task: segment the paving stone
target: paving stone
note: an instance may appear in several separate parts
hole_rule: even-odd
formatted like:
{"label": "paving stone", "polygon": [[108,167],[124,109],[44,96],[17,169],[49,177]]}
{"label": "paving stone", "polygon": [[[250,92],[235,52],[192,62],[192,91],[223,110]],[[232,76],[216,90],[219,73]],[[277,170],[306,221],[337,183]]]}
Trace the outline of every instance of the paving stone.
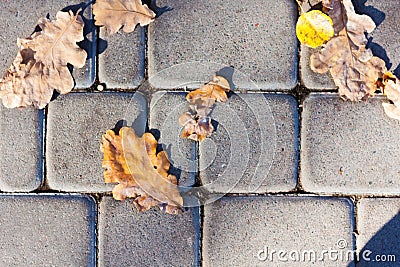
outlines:
{"label": "paving stone", "polygon": [[298,142],[299,121],[296,101],[292,96],[271,94],[232,94],[226,103],[216,105],[211,115],[217,130],[211,136],[200,143],[200,178],[209,192],[218,193],[254,193],[290,191],[296,187],[299,151]]}
{"label": "paving stone", "polygon": [[[74,0],[53,1],[47,0],[39,0],[37,1],[3,1],[0,5],[0,24],[3,25],[7,33],[0,36],[0,48],[2,52],[0,55],[0,67],[2,74],[11,65],[18,51],[16,43],[17,38],[25,38],[31,35],[37,24],[39,18],[46,17],[49,13],[50,19],[55,19],[56,13],[61,10],[67,10],[71,9],[75,12],[85,4],[81,2],[89,3],[89,0],[82,1]],[[95,64],[96,50],[96,27],[94,27],[90,4],[84,11],[83,18],[85,23],[84,34],[85,40],[79,44],[81,48],[85,49],[88,53],[88,57],[85,66],[80,69],[74,69],[73,74],[76,84],[76,88],[88,88],[93,84],[96,74]]]}
{"label": "paving stone", "polygon": [[322,74],[316,73],[310,69],[310,57],[314,52],[318,51],[318,48],[314,49],[301,45],[300,59],[301,65],[301,70],[300,74],[301,74],[302,81],[307,88],[313,90],[318,91],[331,90],[338,89],[334,82],[329,72]]}
{"label": "paving stone", "polygon": [[[187,187],[194,186],[197,172],[197,150],[196,142],[182,138],[181,135],[183,128],[178,121],[179,116],[188,110],[189,106],[185,98],[187,93],[156,92],[153,96],[150,107],[150,116],[149,127],[160,136],[159,143],[167,153],[170,161],[173,166],[170,170],[178,178],[180,186]],[[182,190],[187,191],[183,187]]]}
{"label": "paving stone", "polygon": [[139,135],[143,134],[147,122],[146,107],[146,102],[141,94],[109,93],[72,93],[61,97],[49,104],[48,115],[48,125],[46,157],[47,164],[47,182],[51,189],[66,191],[88,192],[109,191],[113,186],[104,184],[102,164],[103,155],[100,151],[101,136],[108,130],[121,125],[122,120],[126,120],[127,126],[133,126]]}
{"label": "paving stone", "polygon": [[357,266],[398,266],[400,259],[400,215],[399,210],[400,202],[400,198],[364,198],[359,201],[357,206],[358,224],[357,248],[359,255],[359,261]]}
{"label": "paving stone", "polygon": [[104,197],[100,204],[99,223],[99,266],[198,266],[199,258],[199,244],[200,218],[198,209],[187,210],[183,214],[175,215],[163,214],[158,209],[154,209],[141,213],[137,212],[133,207],[131,201],[120,202],[115,200],[110,197]]}
{"label": "paving stone", "polygon": [[20,109],[7,109],[0,103],[0,132],[2,137],[0,143],[0,191],[14,192],[18,191],[23,192],[28,192],[36,189],[42,184],[43,163],[42,156],[43,140],[43,125],[44,115],[43,111],[39,111],[32,108]]}
{"label": "paving stone", "polygon": [[144,78],[145,44],[145,32],[143,27],[138,26],[133,33],[126,33],[121,31],[111,36],[108,35],[106,30],[104,27],[100,28],[100,38],[99,70],[99,76],[100,82],[106,83],[107,88],[113,88],[132,89],[137,87]]}
{"label": "paving stone", "polygon": [[331,193],[358,194],[391,194],[400,192],[399,167],[396,163],[400,161],[400,144],[397,139],[400,134],[400,123],[385,115],[382,105],[382,98],[374,98],[365,103],[356,103],[346,102],[340,99],[337,94],[328,95],[318,94],[313,94],[304,101],[303,122],[301,137],[301,184],[306,191]]}
{"label": "paving stone", "polygon": [[[358,14],[365,14],[371,17],[374,21],[377,27],[372,33],[368,35],[371,38],[369,46],[372,50],[374,54],[385,60],[387,67],[393,71],[396,75],[400,77],[400,57],[398,56],[400,53],[400,25],[398,22],[400,18],[398,6],[398,0],[389,0],[385,1],[373,0],[365,0],[361,1],[353,1],[355,9]],[[324,75],[313,73],[309,66],[309,57],[311,54],[312,49],[301,46],[301,74],[303,82],[307,88],[319,90],[329,90],[336,88],[329,74]],[[319,1],[312,0],[312,5],[316,4]],[[305,10],[309,9],[305,6]]]}
{"label": "paving stone", "polygon": [[[290,0],[278,1],[266,1],[258,0],[249,2],[245,5],[240,1],[202,1],[164,0],[159,2],[160,6],[170,6],[174,10],[163,14],[153,23],[149,25],[149,48],[148,53],[150,82],[157,88],[171,89],[173,84],[184,84],[194,81],[208,82],[210,74],[218,70],[223,66],[234,66],[242,75],[234,76],[234,82],[238,88],[255,90],[262,89],[274,90],[278,89],[287,90],[295,87],[297,80],[297,42],[295,34],[295,24],[297,16],[297,7],[295,2]],[[256,83],[239,78],[246,75]],[[160,70],[166,73],[159,74]],[[167,71],[169,67],[174,67]]]}
{"label": "paving stone", "polygon": [[91,197],[74,195],[40,195],[26,194],[24,195],[0,195],[0,207],[2,211],[0,215],[0,225],[2,232],[0,239],[0,266],[95,266],[96,262],[96,208],[95,203]]}
{"label": "paving stone", "polygon": [[[344,198],[280,196],[259,197],[225,197],[211,204],[204,207],[203,246],[203,266],[349,266],[353,266],[352,259],[348,260],[346,251],[353,251],[354,238],[352,234],[354,226],[352,202]],[[329,251],[336,251],[336,256],[329,257]]]}

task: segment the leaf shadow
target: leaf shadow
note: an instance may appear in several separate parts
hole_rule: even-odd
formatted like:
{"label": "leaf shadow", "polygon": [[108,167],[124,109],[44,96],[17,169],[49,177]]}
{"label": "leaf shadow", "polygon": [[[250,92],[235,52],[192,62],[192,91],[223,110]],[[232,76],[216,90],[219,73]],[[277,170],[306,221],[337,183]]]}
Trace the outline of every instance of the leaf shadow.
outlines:
{"label": "leaf shadow", "polygon": [[393,72],[395,76],[396,75],[400,80],[400,63]]}
{"label": "leaf shadow", "polygon": [[173,10],[173,8],[168,6],[160,7],[157,6],[156,1],[157,0],[142,0],[143,5],[144,4],[147,4],[149,8],[155,12],[156,14],[156,18],[157,18],[163,14],[163,13],[168,12]]}
{"label": "leaf shadow", "polygon": [[[353,3],[356,13],[369,16],[373,20],[377,28],[384,21],[386,17],[385,13],[370,5],[366,5],[367,0],[363,0],[359,1],[354,1],[354,3]],[[388,58],[387,52],[379,43],[373,42],[373,37],[369,37],[368,40],[367,47],[371,49],[373,54],[374,55],[379,57],[384,61],[387,68],[388,69],[392,68],[392,64],[389,57]]]}
{"label": "leaf shadow", "polygon": [[[182,172],[182,170],[181,169],[174,166],[174,162],[173,161],[169,156],[168,159],[170,162],[170,167],[168,173],[174,175],[177,179],[179,184]],[[161,151],[165,151],[167,155],[171,155],[171,144],[167,145],[169,146],[164,146],[160,143],[158,143],[156,153],[158,153]],[[154,136],[157,141],[158,142],[161,136],[160,130],[156,129],[153,128],[148,131]]]}
{"label": "leaf shadow", "polygon": [[[398,213],[384,225],[382,227],[364,246],[360,251],[358,258],[357,267],[368,266],[383,266],[387,267],[398,266],[398,262],[393,261],[387,261],[383,263],[383,261],[378,261],[377,255],[380,258],[384,256],[387,260],[390,255],[394,255],[397,261],[400,257],[400,213]],[[354,266],[354,263],[350,263],[347,267]],[[378,215],[377,213],[372,215]]]}
{"label": "leaf shadow", "polygon": [[[66,12],[70,10],[76,14],[80,9],[80,14],[83,20],[84,24],[83,32],[84,40],[78,43],[78,46],[86,51],[88,56],[87,59],[90,59],[94,61],[96,56],[96,52],[100,54],[104,52],[107,47],[107,41],[97,36],[96,31],[96,27],[94,23],[91,6],[93,4],[93,0],[87,3],[83,2],[78,4],[67,6],[60,11]],[[97,52],[97,44],[98,42],[98,50]]]}

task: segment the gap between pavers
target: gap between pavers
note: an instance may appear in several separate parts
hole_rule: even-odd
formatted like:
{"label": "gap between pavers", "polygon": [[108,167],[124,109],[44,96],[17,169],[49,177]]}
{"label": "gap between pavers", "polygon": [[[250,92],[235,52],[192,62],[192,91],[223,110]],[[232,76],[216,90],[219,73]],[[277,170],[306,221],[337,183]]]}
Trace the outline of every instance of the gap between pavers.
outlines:
{"label": "gap between pavers", "polygon": [[358,230],[357,241],[357,248],[359,260],[357,266],[373,266],[382,267],[380,266],[390,267],[399,266],[400,258],[400,212],[399,208],[400,204],[400,198],[362,198],[357,204],[357,226]]}
{"label": "gap between pavers", "polygon": [[[203,246],[203,266],[354,266],[353,258],[348,258],[348,254],[352,255],[355,248],[355,242],[353,234],[354,226],[354,211],[353,204],[349,199],[343,198],[300,196],[260,196],[246,197],[228,196],[204,207]],[[333,253],[337,256],[330,257],[329,251],[338,251]]]}
{"label": "gap between pavers", "polygon": [[198,266],[199,261],[200,241],[200,221],[199,208],[194,208],[186,211],[182,214],[176,215],[165,214],[157,209],[152,209],[148,211],[141,213],[135,210],[131,201],[120,202],[115,200],[111,197],[105,197],[100,201],[99,214],[99,243],[98,247],[99,253],[99,266]]}
{"label": "gap between pavers", "polygon": [[113,185],[106,185],[104,182],[102,165],[103,155],[100,150],[101,139],[103,134],[109,129],[113,129],[117,123],[126,120],[126,126],[132,126],[140,136],[144,133],[147,121],[146,101],[142,95],[138,93],[133,94],[129,93],[71,93],[60,97],[49,104],[46,141],[46,152],[47,182],[50,189],[72,192],[100,192],[111,191]]}
{"label": "gap between pavers", "polygon": [[58,194],[28,194],[8,195],[0,194],[0,225],[2,233],[0,237],[0,266],[96,266],[96,203],[90,196]]}
{"label": "gap between pavers", "polygon": [[[14,60],[18,50],[16,42],[18,38],[26,38],[30,36],[35,29],[38,21],[41,17],[45,17],[49,14],[51,20],[55,19],[57,12],[68,7],[73,7],[73,12],[77,11],[79,7],[77,5],[83,2],[86,4],[92,2],[88,0],[69,0],[61,1],[40,0],[36,1],[2,1],[0,4],[0,24],[4,26],[7,30],[7,34],[1,36],[0,48],[2,52],[0,55],[0,67],[1,73],[4,73]],[[78,45],[83,48],[88,52],[88,56],[85,66],[80,69],[73,68],[73,74],[76,84],[76,88],[81,89],[90,87],[94,82],[96,75],[96,46],[97,42],[96,29],[91,11],[91,6],[87,6],[83,15],[83,19],[85,23],[84,34],[85,40]]]}
{"label": "gap between pavers", "polygon": [[43,177],[43,134],[44,112],[33,108],[19,109],[7,109],[0,103],[0,132],[2,137],[0,143],[0,190],[7,192],[28,192],[33,191],[41,185]]}
{"label": "gap between pavers", "polygon": [[385,114],[382,106],[383,98],[376,97],[365,102],[355,103],[342,101],[337,94],[311,94],[304,102],[301,138],[301,166],[300,181],[305,191],[310,192],[333,194],[339,193],[344,194],[400,194],[400,167],[395,163],[400,161],[400,144],[398,140],[400,133],[400,123],[396,120],[390,118]]}
{"label": "gap between pavers", "polygon": [[[150,82],[154,87],[162,89],[172,89],[171,84],[185,84],[198,80],[202,82],[208,81],[209,74],[219,70],[221,65],[232,66],[248,78],[244,80],[235,77],[234,82],[237,88],[256,90],[262,89],[273,90],[277,88],[288,91],[297,85],[297,40],[295,34],[295,25],[298,14],[296,2],[289,0],[278,1],[270,0],[258,0],[247,2],[245,6],[242,1],[214,1],[210,0],[202,1],[162,0],[158,5],[172,7],[173,11],[164,13],[149,26],[148,52],[149,72]],[[172,73],[175,75],[160,75],[160,72]],[[201,64],[193,64],[193,62],[201,62]]]}

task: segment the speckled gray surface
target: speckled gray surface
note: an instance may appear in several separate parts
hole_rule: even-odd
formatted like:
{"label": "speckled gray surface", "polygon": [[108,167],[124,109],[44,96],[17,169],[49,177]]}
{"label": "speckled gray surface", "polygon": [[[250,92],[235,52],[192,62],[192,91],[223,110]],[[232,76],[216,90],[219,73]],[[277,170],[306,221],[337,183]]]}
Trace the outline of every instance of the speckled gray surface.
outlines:
{"label": "speckled gray surface", "polygon": [[0,225],[2,234],[0,236],[0,266],[96,266],[96,208],[94,200],[90,197],[69,195],[30,195],[0,195]]}
{"label": "speckled gray surface", "polygon": [[299,151],[298,136],[299,127],[298,120],[297,103],[295,99],[288,95],[260,94],[232,94],[226,103],[217,104],[211,116],[217,126],[212,136],[200,143],[200,175],[203,185],[207,185],[207,189],[211,192],[232,193],[258,193],[288,191],[293,190],[296,186]]}
{"label": "speckled gray surface", "polygon": [[[203,266],[348,266],[355,266],[346,259],[342,261],[329,259],[327,255],[323,256],[324,250],[340,250],[336,247],[339,241],[347,246],[343,250],[352,250],[355,242],[352,233],[354,228],[353,205],[351,201],[343,198],[329,198],[300,196],[302,197],[276,197],[226,197],[205,207],[204,215]],[[305,251],[315,252],[315,261],[309,260]],[[304,261],[296,260],[296,251],[303,257]],[[286,251],[286,255],[277,254],[281,250]],[[291,251],[295,251],[294,255]]]}
{"label": "speckled gray surface", "polygon": [[167,153],[168,157],[174,168],[171,172],[178,177],[180,186],[194,186],[197,173],[197,145],[194,141],[182,138],[181,135],[183,128],[178,121],[179,116],[190,109],[186,100],[186,93],[159,92],[154,94],[150,105],[150,113],[149,128],[156,131],[160,138],[159,143]]}
{"label": "speckled gray surface", "polygon": [[[153,23],[149,27],[149,46],[148,51],[149,73],[150,77],[169,67],[195,61],[232,66],[252,79],[257,85],[239,79],[234,82],[242,89],[256,89],[285,90],[293,88],[297,82],[297,42],[294,29],[297,16],[297,7],[295,2],[288,0],[276,1],[270,0],[266,1],[258,0],[248,2],[245,6],[241,1],[205,1],[163,0],[158,2],[159,6],[172,6],[173,11],[164,13]],[[190,64],[183,68],[184,72],[180,72],[170,79],[176,79],[181,84],[194,81],[202,70]],[[151,81],[157,88],[169,88],[169,80],[160,77]],[[207,72],[203,75],[209,75],[208,68],[204,68]]]}
{"label": "speckled gray surface", "polygon": [[400,215],[399,210],[400,202],[400,198],[364,198],[359,201],[357,206],[358,230],[357,247],[359,255],[360,261],[356,266],[385,266],[390,267],[398,266],[400,257]]}
{"label": "speckled gray surface", "polygon": [[144,213],[140,213],[133,209],[133,205],[128,201],[123,202],[117,201],[109,197],[104,197],[100,204],[99,223],[99,266],[198,266],[199,258],[199,244],[200,224],[199,209],[186,210],[183,214],[175,215],[164,214],[154,209],[148,211]]}
{"label": "speckled gray surface", "polygon": [[47,148],[46,152],[47,180],[49,186],[53,189],[67,191],[89,192],[110,191],[113,186],[104,184],[102,164],[103,155],[100,151],[101,136],[109,129],[113,129],[120,120],[126,120],[128,126],[133,125],[139,135],[143,134],[146,124],[146,103],[142,95],[136,94],[96,93],[73,93],[65,96],[61,96],[49,105],[47,128]]}
{"label": "speckled gray surface", "polygon": [[100,39],[101,37],[99,48],[100,48],[99,61],[99,79],[101,83],[105,83],[107,88],[135,89],[141,83],[144,78],[145,60],[145,32],[143,27],[138,26],[133,33],[126,33],[121,30],[115,34],[110,36],[104,27],[100,28]]}
{"label": "speckled gray surface", "polygon": [[0,104],[0,132],[2,136],[0,143],[0,190],[11,192],[26,192],[32,191],[38,188],[42,182],[43,163],[42,158],[43,153],[42,149],[43,145],[43,125],[44,115],[43,111],[39,111],[32,108],[20,109],[8,109]]}
{"label": "speckled gray surface", "polygon": [[[400,78],[400,25],[398,21],[400,18],[399,0],[388,0],[384,1],[376,0],[364,0],[362,1],[353,1],[355,9],[358,14],[365,14],[371,17],[377,26],[376,29],[367,37],[371,40],[368,45],[372,50],[374,54],[385,60],[387,67]],[[335,88],[333,81],[330,77],[329,73],[325,75],[317,74],[312,71],[309,66],[309,59],[312,49],[302,46],[301,49],[301,74],[304,85],[311,90],[331,90]],[[314,0],[310,2],[313,6],[318,3],[318,1]],[[307,10],[307,6],[303,7]]]}
{"label": "speckled gray surface", "polygon": [[392,119],[385,114],[382,105],[383,100],[379,98],[371,99],[365,103],[354,103],[342,101],[336,94],[328,95],[313,94],[304,101],[303,124],[301,136],[302,155],[300,181],[306,191],[311,192],[342,193],[349,194],[362,193],[369,194],[400,193],[400,182],[399,178],[400,168],[396,162],[400,162],[400,144],[398,140],[400,133],[400,122]]}
{"label": "speckled gray surface", "polygon": [[[83,2],[88,3],[91,1],[83,1],[73,0],[59,1],[41,0],[37,1],[31,0],[26,1],[3,1],[0,19],[0,23],[6,30],[7,34],[0,34],[0,67],[1,73],[4,73],[11,64],[17,54],[18,50],[16,43],[18,38],[28,38],[33,32],[38,22],[39,18],[49,15],[50,19],[55,19],[56,13],[61,10],[66,9],[71,9],[76,12]],[[79,45],[88,52],[88,58],[86,64],[82,69],[73,69],[73,74],[76,84],[76,88],[86,88],[91,86],[95,79],[96,73],[96,65],[95,61],[96,53],[96,29],[93,23],[91,11],[90,4],[84,11],[84,20],[85,24],[84,33],[85,40]]]}

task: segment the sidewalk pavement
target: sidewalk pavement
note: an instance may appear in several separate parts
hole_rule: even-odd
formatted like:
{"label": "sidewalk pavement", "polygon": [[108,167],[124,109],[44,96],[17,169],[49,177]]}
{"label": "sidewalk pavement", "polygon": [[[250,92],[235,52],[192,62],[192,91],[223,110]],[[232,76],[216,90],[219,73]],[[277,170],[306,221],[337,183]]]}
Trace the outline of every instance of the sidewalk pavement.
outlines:
{"label": "sidewalk pavement", "polygon": [[[0,230],[0,266],[312,266],[398,266],[400,262],[400,165],[400,123],[387,117],[382,110],[383,97],[377,97],[365,103],[351,103],[340,100],[330,77],[313,73],[308,66],[311,50],[298,44],[295,37],[295,23],[299,14],[295,0],[213,1],[159,0],[158,6],[169,6],[174,9],[163,14],[147,27],[139,27],[131,34],[119,33],[111,37],[102,29],[94,27],[90,9],[85,10],[85,40],[81,45],[89,52],[85,68],[72,71],[77,83],[73,93],[57,97],[45,110],[10,110],[0,107],[0,155]],[[102,134],[123,120],[141,134],[148,128],[159,134],[159,141],[168,154],[181,185],[206,184],[210,195],[229,192],[222,198],[203,206],[187,208],[183,214],[177,216],[167,215],[155,210],[139,214],[129,202],[114,201],[110,193],[112,186],[103,183],[102,156],[99,147]],[[213,73],[218,71],[229,75],[235,87],[227,102],[216,107],[212,115],[217,131],[200,144],[180,138],[181,127],[177,122],[179,115],[188,109],[184,91],[209,81]],[[70,6],[76,10],[80,1],[4,1],[0,3],[0,23],[5,26],[1,35],[0,66],[4,72],[17,54],[16,37],[29,37],[41,15],[53,18],[57,11]],[[354,0],[356,11],[370,15],[378,26],[372,34],[372,48],[400,77],[400,7],[397,0]],[[93,84],[96,80],[106,87],[101,93]]]}

